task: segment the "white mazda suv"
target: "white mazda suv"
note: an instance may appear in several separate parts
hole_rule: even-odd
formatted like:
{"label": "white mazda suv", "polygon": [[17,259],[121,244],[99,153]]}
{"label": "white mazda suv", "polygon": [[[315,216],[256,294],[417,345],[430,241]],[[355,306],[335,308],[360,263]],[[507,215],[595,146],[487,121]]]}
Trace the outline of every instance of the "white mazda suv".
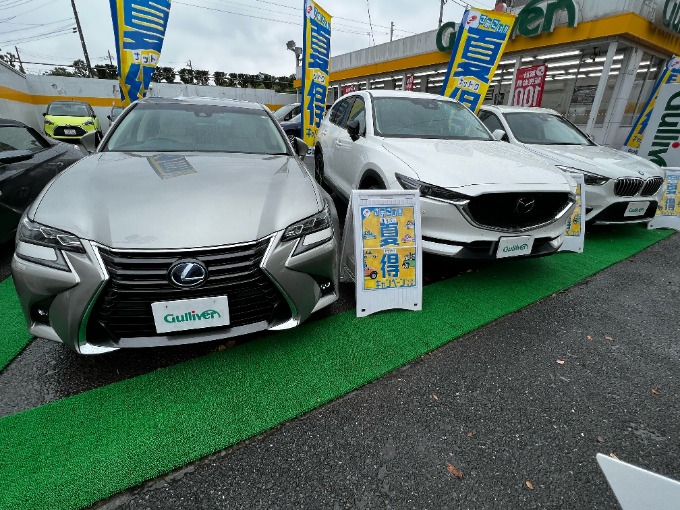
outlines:
{"label": "white mazda suv", "polygon": [[575,204],[574,181],[541,158],[524,149],[506,144],[495,138],[469,109],[450,98],[424,93],[370,90],[346,95],[337,101],[322,122],[314,149],[316,178],[347,200],[353,189],[419,189],[421,200],[423,249],[427,252],[460,258],[492,258],[547,255],[558,250],[563,242],[567,222]]}
{"label": "white mazda suv", "polygon": [[658,204],[663,196],[664,171],[661,167],[640,157],[618,150],[598,145],[553,109],[507,106],[483,106],[479,114],[480,118],[490,130],[502,130],[506,132],[504,140],[514,145],[521,146],[545,158],[558,168],[568,173],[584,175],[586,194],[585,207],[585,220],[590,223],[635,223],[648,222],[655,216]]}

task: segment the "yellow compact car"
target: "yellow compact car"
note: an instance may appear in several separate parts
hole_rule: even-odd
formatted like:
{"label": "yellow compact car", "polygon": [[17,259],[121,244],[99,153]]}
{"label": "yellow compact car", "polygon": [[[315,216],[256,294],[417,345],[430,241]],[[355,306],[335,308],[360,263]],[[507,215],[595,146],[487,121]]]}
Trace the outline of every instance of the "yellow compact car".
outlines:
{"label": "yellow compact car", "polygon": [[45,134],[53,139],[70,142],[79,142],[82,136],[90,132],[97,132],[97,145],[102,137],[101,125],[90,104],[78,101],[54,101],[48,105],[47,111],[43,114],[44,118],[44,128]]}

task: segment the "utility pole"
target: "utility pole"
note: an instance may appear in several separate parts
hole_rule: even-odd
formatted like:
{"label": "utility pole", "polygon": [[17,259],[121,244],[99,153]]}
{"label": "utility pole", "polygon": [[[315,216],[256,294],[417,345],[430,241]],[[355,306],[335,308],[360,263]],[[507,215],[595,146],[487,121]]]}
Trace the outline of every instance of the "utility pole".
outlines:
{"label": "utility pole", "polygon": [[23,66],[19,52],[18,48],[19,47],[15,46],[15,49],[17,57],[19,64],[20,67],[19,68],[22,73],[26,74],[24,69]]}
{"label": "utility pole", "polygon": [[75,0],[71,0],[72,7],[76,23],[77,28],[80,38],[84,54],[85,61],[90,78],[94,77],[87,50],[84,38],[79,19],[75,3]]}
{"label": "utility pole", "polygon": [[440,0],[440,13],[438,27],[440,29],[443,22],[443,12],[444,4],[445,4],[447,0]]}
{"label": "utility pole", "polygon": [[192,71],[193,74],[193,69],[192,64],[190,59],[187,63],[188,68]]}
{"label": "utility pole", "polygon": [[390,42],[394,41],[393,40],[394,24],[394,23],[395,22],[391,22],[390,29]]}
{"label": "utility pole", "polygon": [[107,50],[108,54],[108,57],[111,65],[113,66],[113,61],[112,56],[110,50]]}

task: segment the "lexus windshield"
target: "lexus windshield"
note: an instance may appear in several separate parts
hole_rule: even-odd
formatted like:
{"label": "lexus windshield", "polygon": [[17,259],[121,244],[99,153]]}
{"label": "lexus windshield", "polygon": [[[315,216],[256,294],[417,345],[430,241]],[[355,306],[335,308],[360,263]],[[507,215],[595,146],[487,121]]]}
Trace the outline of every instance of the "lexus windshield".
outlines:
{"label": "lexus windshield", "polygon": [[376,135],[387,137],[446,139],[481,140],[489,141],[493,140],[488,131],[477,117],[461,104],[452,101],[433,98],[385,97],[374,98],[375,126]]}
{"label": "lexus windshield", "polygon": [[264,110],[216,105],[176,103],[140,103],[127,113],[111,136],[104,150],[119,152],[219,152],[261,154],[288,154],[287,146],[275,123]]}
{"label": "lexus windshield", "polygon": [[516,139],[523,143],[547,145],[580,145],[587,146],[593,144],[583,133],[565,119],[558,115],[536,112],[515,112],[504,114],[512,132]]}

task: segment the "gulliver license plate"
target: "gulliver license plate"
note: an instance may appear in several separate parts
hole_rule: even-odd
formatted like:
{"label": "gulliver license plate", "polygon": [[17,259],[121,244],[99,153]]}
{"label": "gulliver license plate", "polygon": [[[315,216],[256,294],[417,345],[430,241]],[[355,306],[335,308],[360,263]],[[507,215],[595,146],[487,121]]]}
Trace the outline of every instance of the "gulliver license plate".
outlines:
{"label": "gulliver license plate", "polygon": [[497,252],[497,258],[502,258],[513,257],[531,254],[533,246],[534,238],[531,236],[518,236],[516,237],[501,237],[499,241]]}
{"label": "gulliver license plate", "polygon": [[647,201],[645,202],[630,202],[627,207],[626,211],[624,214],[625,217],[629,217],[640,216],[644,214],[647,210],[651,202]]}
{"label": "gulliver license plate", "polygon": [[152,311],[157,333],[162,333],[191,330],[230,325],[228,299],[225,295],[220,297],[202,298],[174,301],[151,303]]}

